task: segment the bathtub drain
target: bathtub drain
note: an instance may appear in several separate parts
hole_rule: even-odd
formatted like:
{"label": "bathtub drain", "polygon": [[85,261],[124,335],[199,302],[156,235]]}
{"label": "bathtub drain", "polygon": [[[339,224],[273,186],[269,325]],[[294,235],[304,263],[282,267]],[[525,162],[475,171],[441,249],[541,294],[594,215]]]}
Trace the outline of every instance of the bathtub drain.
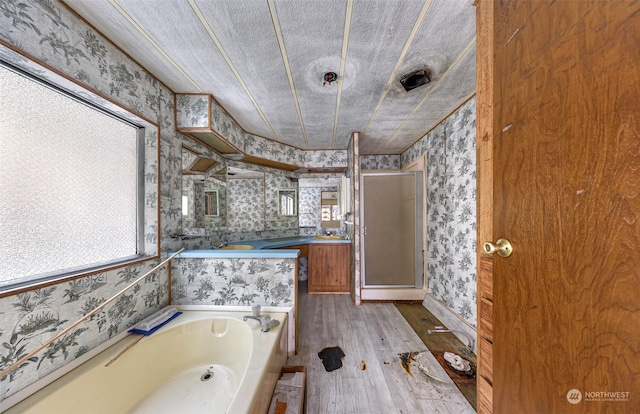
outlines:
{"label": "bathtub drain", "polygon": [[211,367],[200,377],[201,381],[207,381],[214,377],[213,367]]}

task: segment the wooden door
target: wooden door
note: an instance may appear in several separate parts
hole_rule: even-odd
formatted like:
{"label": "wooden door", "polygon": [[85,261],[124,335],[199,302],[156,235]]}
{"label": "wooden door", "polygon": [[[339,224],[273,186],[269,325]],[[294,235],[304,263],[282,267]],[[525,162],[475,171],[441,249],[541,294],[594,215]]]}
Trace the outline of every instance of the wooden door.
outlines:
{"label": "wooden door", "polygon": [[[488,239],[509,238],[515,250],[511,257],[480,260],[479,281],[493,276],[492,391],[493,413],[546,413],[637,412],[640,400],[640,1],[564,1],[480,0],[477,22],[489,32],[478,33],[478,101],[479,185],[479,246]],[[483,191],[492,192],[492,204],[483,197]],[[492,15],[486,22],[483,10]]]}

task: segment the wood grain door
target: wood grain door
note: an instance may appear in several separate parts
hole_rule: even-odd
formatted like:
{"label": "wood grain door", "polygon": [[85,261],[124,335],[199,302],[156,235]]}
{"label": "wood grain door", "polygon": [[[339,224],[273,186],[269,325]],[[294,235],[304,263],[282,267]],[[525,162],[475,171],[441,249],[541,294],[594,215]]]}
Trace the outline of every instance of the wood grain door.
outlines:
{"label": "wood grain door", "polygon": [[[478,79],[478,123],[487,122],[488,129],[479,128],[478,142],[490,146],[490,156],[479,163],[479,179],[488,172],[493,201],[491,208],[479,201],[479,226],[487,225],[493,241],[501,236],[510,240],[515,252],[508,258],[493,256],[493,411],[497,413],[571,413],[638,412],[640,400],[640,1],[539,1],[505,0],[484,2],[492,9],[492,40],[484,46],[478,37],[479,63],[486,54],[488,76]],[[480,229],[479,236],[490,234]]]}

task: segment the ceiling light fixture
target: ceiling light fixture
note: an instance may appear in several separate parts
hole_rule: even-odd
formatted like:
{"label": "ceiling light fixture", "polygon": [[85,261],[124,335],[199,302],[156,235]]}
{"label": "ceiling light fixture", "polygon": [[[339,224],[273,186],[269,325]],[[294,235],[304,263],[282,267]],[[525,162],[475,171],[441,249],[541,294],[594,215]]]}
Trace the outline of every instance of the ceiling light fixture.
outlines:
{"label": "ceiling light fixture", "polygon": [[413,71],[403,76],[399,81],[407,92],[425,84],[430,83],[431,79],[429,71],[425,69]]}
{"label": "ceiling light fixture", "polygon": [[330,85],[332,84],[330,83],[337,81],[338,77],[338,75],[334,72],[328,72],[324,74],[323,78],[324,80],[323,85],[324,87],[327,83]]}

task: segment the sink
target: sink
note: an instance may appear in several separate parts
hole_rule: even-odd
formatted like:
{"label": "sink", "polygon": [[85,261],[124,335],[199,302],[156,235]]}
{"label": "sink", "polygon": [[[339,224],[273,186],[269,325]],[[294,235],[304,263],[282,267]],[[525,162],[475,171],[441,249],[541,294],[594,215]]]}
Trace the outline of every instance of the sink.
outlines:
{"label": "sink", "polygon": [[220,248],[220,250],[250,250],[254,249],[254,246],[250,245],[247,245],[239,244],[237,245],[228,245]]}
{"label": "sink", "polygon": [[322,240],[343,240],[344,238],[343,236],[335,235],[318,235],[313,237],[315,238],[313,239]]}

